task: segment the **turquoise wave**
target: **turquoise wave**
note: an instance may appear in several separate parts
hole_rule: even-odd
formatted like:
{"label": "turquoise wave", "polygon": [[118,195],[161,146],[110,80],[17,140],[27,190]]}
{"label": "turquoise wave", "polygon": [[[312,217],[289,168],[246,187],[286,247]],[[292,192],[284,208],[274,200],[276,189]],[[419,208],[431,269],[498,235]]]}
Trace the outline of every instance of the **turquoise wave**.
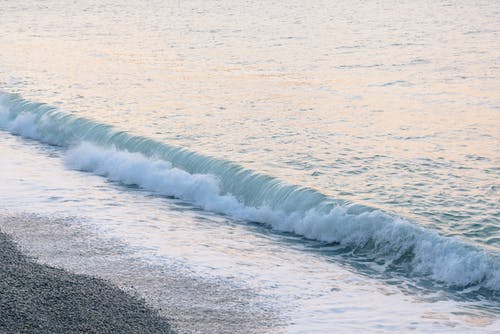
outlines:
{"label": "turquoise wave", "polygon": [[391,263],[407,262],[408,274],[422,276],[453,287],[464,288],[474,286],[500,292],[500,259],[498,254],[466,243],[458,239],[440,235],[436,232],[392,214],[364,206],[329,197],[314,189],[287,184],[276,178],[244,168],[235,163],[207,156],[145,137],[133,135],[109,125],[80,117],[45,104],[28,101],[17,95],[0,92],[0,128],[15,134],[61,147],[66,150],[65,159],[68,167],[94,173],[127,184],[132,184],[160,194],[180,198],[204,209],[228,215],[235,218],[260,223],[276,230],[290,232],[312,239],[370,251],[373,257],[383,258],[388,268]]}

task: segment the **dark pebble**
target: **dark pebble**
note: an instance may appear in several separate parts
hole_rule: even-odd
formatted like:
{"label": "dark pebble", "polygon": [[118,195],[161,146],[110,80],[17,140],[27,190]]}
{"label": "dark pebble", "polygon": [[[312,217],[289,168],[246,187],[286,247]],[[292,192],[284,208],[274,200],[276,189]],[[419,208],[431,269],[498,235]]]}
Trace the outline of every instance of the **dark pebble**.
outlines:
{"label": "dark pebble", "polygon": [[173,333],[168,321],[146,305],[144,300],[132,296],[115,286],[104,280],[83,275],[72,274],[63,270],[36,263],[21,253],[13,242],[7,235],[0,233],[0,333]]}

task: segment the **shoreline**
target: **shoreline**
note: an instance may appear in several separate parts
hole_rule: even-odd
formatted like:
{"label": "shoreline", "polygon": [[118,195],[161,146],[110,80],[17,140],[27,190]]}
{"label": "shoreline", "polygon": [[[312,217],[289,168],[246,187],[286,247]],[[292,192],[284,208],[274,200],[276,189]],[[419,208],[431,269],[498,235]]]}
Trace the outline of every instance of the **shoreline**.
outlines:
{"label": "shoreline", "polygon": [[144,300],[129,294],[105,280],[90,276],[71,273],[67,271],[46,265],[37,263],[31,258],[23,254],[10,236],[0,231],[0,302],[0,332],[44,333],[84,332],[88,333],[103,332],[156,333],[174,333],[167,319],[159,315],[157,311],[147,306]]}
{"label": "shoreline", "polygon": [[[250,334],[283,333],[287,321],[281,317],[274,307],[255,290],[237,281],[216,276],[212,277],[202,276],[193,272],[181,262],[167,258],[150,258],[150,252],[144,253],[142,248],[137,248],[109,235],[98,233],[98,226],[76,217],[57,216],[29,213],[14,213],[0,208],[0,269],[8,261],[14,262],[11,255],[4,260],[6,249],[4,240],[9,240],[16,253],[40,268],[46,268],[77,277],[102,282],[138,302],[167,322],[172,333],[189,334],[207,333],[222,334]],[[165,333],[165,331],[145,329],[141,330],[98,330],[98,332],[153,333]],[[2,287],[0,284],[0,298],[3,304]],[[28,295],[24,300],[29,300],[37,294]],[[2,322],[0,318],[0,332],[4,332]],[[5,281],[1,275],[0,280]]]}

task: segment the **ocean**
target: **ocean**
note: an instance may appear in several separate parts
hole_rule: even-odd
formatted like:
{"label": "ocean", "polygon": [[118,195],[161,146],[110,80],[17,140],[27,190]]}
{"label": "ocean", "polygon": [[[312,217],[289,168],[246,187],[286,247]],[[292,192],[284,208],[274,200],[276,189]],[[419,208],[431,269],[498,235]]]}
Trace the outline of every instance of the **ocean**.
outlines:
{"label": "ocean", "polygon": [[493,1],[244,1],[105,1],[2,1],[0,5],[0,216],[4,220],[0,228],[13,236],[23,249],[43,262],[75,272],[99,276],[137,294],[166,315],[180,333],[334,333],[371,332],[500,333],[500,3]]}

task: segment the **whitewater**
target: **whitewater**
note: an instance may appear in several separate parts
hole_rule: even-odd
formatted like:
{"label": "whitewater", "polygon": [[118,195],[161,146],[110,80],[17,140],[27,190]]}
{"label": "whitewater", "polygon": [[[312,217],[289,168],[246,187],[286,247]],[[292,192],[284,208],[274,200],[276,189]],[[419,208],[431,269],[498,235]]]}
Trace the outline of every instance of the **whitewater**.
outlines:
{"label": "whitewater", "polygon": [[425,275],[451,286],[468,287],[475,285],[493,290],[495,296],[500,290],[500,259],[497,254],[472,247],[451,238],[441,237],[437,234],[381,211],[349,204],[328,197],[312,189],[285,184],[274,178],[244,169],[237,165],[157,142],[147,138],[133,136],[104,124],[99,124],[83,118],[76,118],[44,104],[30,102],[11,95],[1,94],[0,126],[14,134],[46,143],[69,148],[65,158],[67,164],[70,168],[91,172],[128,185],[135,185],[162,195],[171,196],[188,201],[206,210],[226,214],[237,219],[266,224],[279,231],[290,232],[315,240],[338,244],[352,248],[370,251],[372,256],[384,257],[387,267],[393,262],[410,262],[409,273]]}
{"label": "whitewater", "polygon": [[500,237],[499,72],[497,46],[499,6],[488,2],[452,4],[418,1],[413,3],[353,4],[346,2],[307,4],[296,1],[284,3],[179,2],[173,1],[115,3],[89,0],[70,6],[50,1],[45,4],[6,2],[1,10],[0,59],[0,229],[13,236],[26,252],[43,262],[79,273],[97,275],[139,295],[173,321],[174,328],[185,333],[303,333],[402,332],[498,332],[500,328]]}

